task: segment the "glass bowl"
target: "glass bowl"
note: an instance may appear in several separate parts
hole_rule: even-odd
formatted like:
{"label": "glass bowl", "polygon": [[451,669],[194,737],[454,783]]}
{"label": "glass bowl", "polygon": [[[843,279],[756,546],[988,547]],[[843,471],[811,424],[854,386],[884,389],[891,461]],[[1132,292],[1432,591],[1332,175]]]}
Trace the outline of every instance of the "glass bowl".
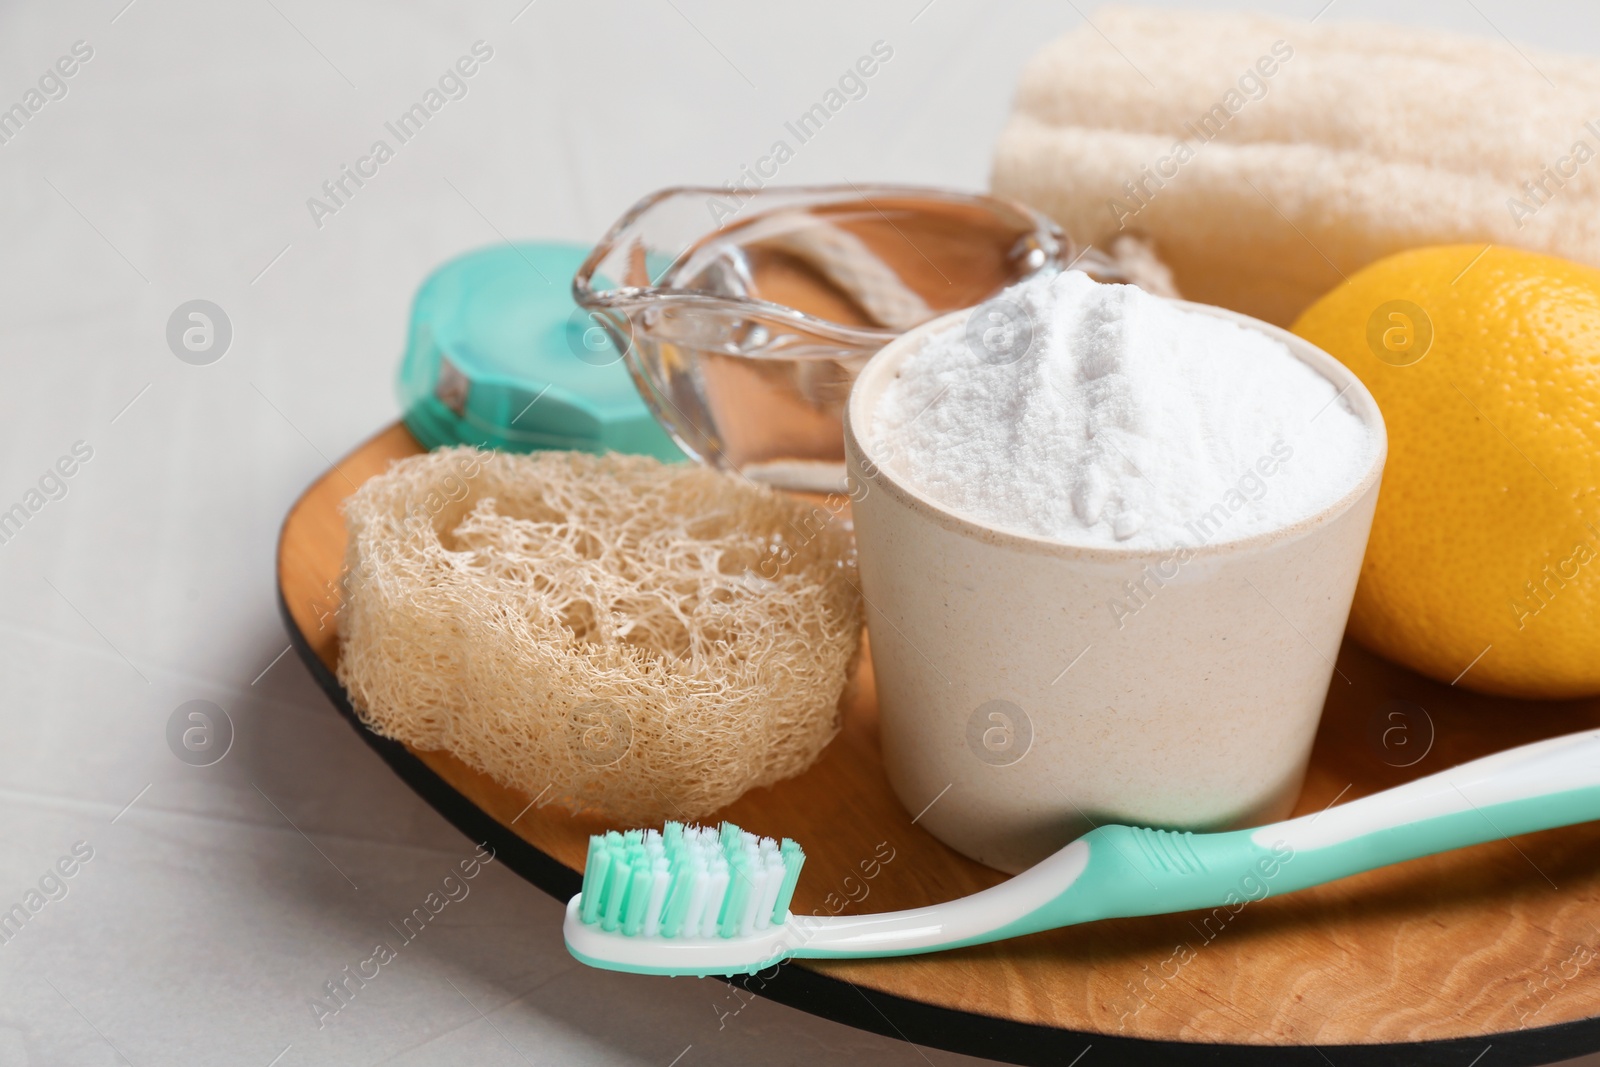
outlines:
{"label": "glass bowl", "polygon": [[578,270],[572,288],[581,313],[609,334],[652,412],[683,450],[696,459],[781,488],[827,492],[844,486],[843,410],[854,378],[873,354],[902,333],[950,311],[976,305],[1006,287],[1074,260],[1070,243],[1049,219],[1020,204],[986,195],[899,186],[847,186],[665,189],[641,200],[615,224]]}

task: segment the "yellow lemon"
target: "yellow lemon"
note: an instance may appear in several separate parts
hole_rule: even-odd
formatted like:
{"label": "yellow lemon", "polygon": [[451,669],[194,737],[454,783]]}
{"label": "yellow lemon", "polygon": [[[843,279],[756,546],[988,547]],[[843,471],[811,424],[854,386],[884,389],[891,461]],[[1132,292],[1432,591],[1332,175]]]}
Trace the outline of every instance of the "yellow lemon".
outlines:
{"label": "yellow lemon", "polygon": [[1523,697],[1558,698],[1600,693],[1600,279],[1600,270],[1553,257],[1493,246],[1465,245],[1415,249],[1372,263],[1319,300],[1301,316],[1293,331],[1333,354],[1355,372],[1376,398],[1388,427],[1389,457],[1350,621],[1351,635],[1373,650],[1430,677],[1486,692]]}

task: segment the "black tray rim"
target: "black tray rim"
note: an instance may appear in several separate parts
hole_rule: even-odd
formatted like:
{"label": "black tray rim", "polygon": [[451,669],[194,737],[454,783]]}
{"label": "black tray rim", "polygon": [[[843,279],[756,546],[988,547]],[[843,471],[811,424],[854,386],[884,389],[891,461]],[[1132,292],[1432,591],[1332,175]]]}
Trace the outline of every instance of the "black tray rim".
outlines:
{"label": "black tray rim", "polygon": [[[1463,1067],[1493,1048],[1492,1067],[1543,1067],[1600,1051],[1600,1016],[1537,1028],[1434,1041],[1327,1045],[1228,1044],[1155,1040],[1057,1028],[959,1010],[875,991],[789,961],[773,976],[724,976],[749,992],[825,1019],[912,1044],[1027,1067],[1072,1067],[1093,1048],[1114,1055],[1116,1064],[1131,1067]],[[581,889],[581,874],[525,841],[446,782],[401,743],[375,733],[361,721],[341,683],[317,655],[296,622],[279,583],[277,605],[292,648],[334,708],[404,783],[473,843],[493,848],[497,861],[563,904]]]}

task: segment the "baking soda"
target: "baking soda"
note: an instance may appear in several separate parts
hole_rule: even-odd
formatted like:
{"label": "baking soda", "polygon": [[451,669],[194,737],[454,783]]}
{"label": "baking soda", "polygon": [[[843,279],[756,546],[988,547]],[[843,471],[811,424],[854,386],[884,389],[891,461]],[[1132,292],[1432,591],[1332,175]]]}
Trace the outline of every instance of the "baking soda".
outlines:
{"label": "baking soda", "polygon": [[1370,464],[1375,437],[1324,376],[1293,356],[1285,344],[1254,329],[1183,308],[1127,285],[1101,285],[1076,270],[1029,280],[1001,294],[909,356],[875,409],[870,435],[874,457],[935,502],[986,525],[1076,545],[1166,548],[1234,540],[1293,524],[1322,510],[1354,487]]}

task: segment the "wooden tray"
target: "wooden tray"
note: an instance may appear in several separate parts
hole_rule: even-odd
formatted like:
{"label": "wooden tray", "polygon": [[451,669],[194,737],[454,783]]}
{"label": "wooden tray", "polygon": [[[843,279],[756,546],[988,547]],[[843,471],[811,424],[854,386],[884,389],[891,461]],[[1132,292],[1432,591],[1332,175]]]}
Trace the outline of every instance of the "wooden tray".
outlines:
{"label": "wooden tray", "polygon": [[[728,1009],[755,993],[871,1031],[953,1051],[1025,1064],[1070,1064],[1092,1046],[1093,1064],[1452,1065],[1543,1064],[1600,1050],[1600,823],[1484,844],[1248,905],[1218,931],[1190,915],[1111,921],[941,954],[881,961],[796,961],[763,976],[734,979]],[[307,490],[285,519],[278,552],[279,601],[294,645],[332,701],[401,777],[468,836],[491,844],[511,868],[563,901],[576,892],[588,834],[606,828],[497,785],[446,753],[410,750],[362,728],[336,678],[335,614],[346,535],[338,506],[357,484],[420,447],[398,424],[368,441]],[[756,832],[795,837],[809,857],[795,900],[796,912],[879,911],[942,901],[995,884],[1004,876],[958,856],[921,830],[893,796],[880,767],[870,663],[846,698],[845,729],[810,772],[776,787],[753,791],[721,814]],[[1427,681],[1346,644],[1335,679],[1298,813],[1314,811],[1504,748],[1600,724],[1600,701],[1536,704],[1490,699]]]}

